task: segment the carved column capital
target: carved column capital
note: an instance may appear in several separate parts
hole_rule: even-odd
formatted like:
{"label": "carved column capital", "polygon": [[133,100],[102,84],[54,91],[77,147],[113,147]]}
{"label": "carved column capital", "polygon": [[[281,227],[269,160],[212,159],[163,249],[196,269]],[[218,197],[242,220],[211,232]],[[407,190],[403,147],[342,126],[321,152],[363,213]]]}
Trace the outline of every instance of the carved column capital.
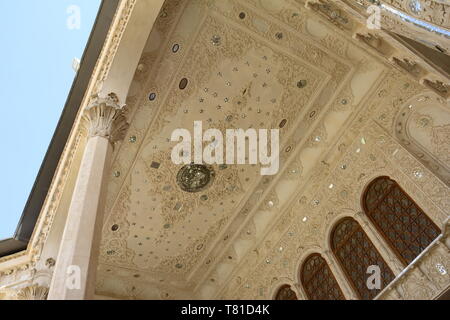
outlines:
{"label": "carved column capital", "polygon": [[48,295],[49,289],[49,288],[37,285],[33,285],[19,289],[11,296],[12,300],[46,300]]}
{"label": "carved column capital", "polygon": [[129,125],[125,116],[125,108],[119,104],[117,97],[113,92],[105,98],[94,96],[91,100],[91,102],[84,112],[83,120],[88,132],[89,137],[93,137],[100,136],[109,139],[111,143],[122,140],[129,126]]}

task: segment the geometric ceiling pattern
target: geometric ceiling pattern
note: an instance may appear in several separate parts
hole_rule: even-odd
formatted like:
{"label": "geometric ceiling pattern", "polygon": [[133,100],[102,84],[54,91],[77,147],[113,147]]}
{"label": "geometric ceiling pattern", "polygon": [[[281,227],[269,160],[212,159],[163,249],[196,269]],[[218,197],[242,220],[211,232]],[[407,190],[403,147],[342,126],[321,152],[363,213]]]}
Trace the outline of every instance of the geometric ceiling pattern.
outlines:
{"label": "geometric ceiling pattern", "polygon": [[[286,188],[293,190],[300,187],[307,169],[315,164],[314,156],[326,150],[326,142],[336,132],[380,75],[379,61],[356,45],[333,26],[322,21],[300,1],[253,0],[249,1],[177,1],[169,1],[161,13],[149,38],[133,81],[127,101],[127,111],[131,124],[126,140],[115,146],[114,159],[108,185],[105,221],[102,237],[97,293],[119,297],[162,298],[186,298],[195,296],[202,283],[218,281],[211,270],[230,265],[246,251],[238,246],[228,244],[234,239],[246,239],[262,232],[287,200]],[[261,176],[260,165],[213,165],[214,178],[205,189],[194,193],[184,191],[177,182],[177,174],[183,166],[171,163],[171,152],[176,143],[170,141],[172,130],[184,128],[192,132],[194,121],[202,121],[203,129],[215,128],[225,133],[225,129],[280,129],[280,172],[274,176]],[[138,292],[136,282],[149,283],[145,292]]]}

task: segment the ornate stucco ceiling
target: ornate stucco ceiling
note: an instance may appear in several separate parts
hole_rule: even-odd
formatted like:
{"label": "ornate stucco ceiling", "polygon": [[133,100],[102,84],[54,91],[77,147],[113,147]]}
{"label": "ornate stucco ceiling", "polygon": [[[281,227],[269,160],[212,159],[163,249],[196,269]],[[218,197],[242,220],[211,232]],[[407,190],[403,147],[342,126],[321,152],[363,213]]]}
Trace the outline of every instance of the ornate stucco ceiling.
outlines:
{"label": "ornate stucco ceiling", "polygon": [[[234,261],[246,254],[246,241],[256,236],[261,237],[265,229],[288,202],[292,191],[300,187],[306,176],[332,142],[334,137],[364,102],[372,87],[379,82],[386,66],[359,46],[357,42],[304,6],[301,1],[248,0],[244,1],[191,1],[175,0],[169,1],[159,18],[149,38],[136,73],[127,102],[131,126],[126,141],[116,146],[111,176],[108,181],[107,208],[100,257],[97,293],[117,297],[152,298],[179,298],[198,297],[203,284],[218,281],[217,269],[226,272],[235,267]],[[170,155],[175,143],[170,142],[172,131],[177,128],[193,129],[193,122],[202,120],[204,129],[217,128],[223,131],[228,128],[281,128],[280,173],[274,176],[261,176],[259,165],[214,166],[215,179],[207,189],[197,193],[184,192],[175,181],[181,167],[172,163]],[[146,283],[145,288],[139,288],[138,283]]]}

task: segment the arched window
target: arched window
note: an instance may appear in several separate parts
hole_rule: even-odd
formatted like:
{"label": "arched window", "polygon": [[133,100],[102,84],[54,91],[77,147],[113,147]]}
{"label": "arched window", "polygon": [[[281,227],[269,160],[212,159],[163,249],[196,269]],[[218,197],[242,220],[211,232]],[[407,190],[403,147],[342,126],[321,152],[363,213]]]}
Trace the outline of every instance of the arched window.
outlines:
{"label": "arched window", "polygon": [[326,261],[318,254],[312,254],[305,261],[301,270],[301,281],[304,289],[307,295],[309,300],[346,300],[339,286]]}
{"label": "arched window", "polygon": [[[372,299],[388,284],[394,279],[394,275],[361,227],[353,218],[345,218],[335,227],[331,235],[331,245],[333,252],[338,260],[350,282],[358,294],[360,298],[365,300]],[[374,266],[379,267],[380,273],[380,289],[373,288],[368,286],[368,280],[374,273],[368,272],[369,266]]]}
{"label": "arched window", "polygon": [[396,182],[386,177],[379,177],[372,182],[368,187],[363,198],[363,207],[366,214],[396,253],[401,260],[407,265],[413,261],[440,233],[439,229],[431,220],[414,202],[400,187]]}
{"label": "arched window", "polygon": [[291,289],[291,286],[287,285],[283,285],[278,291],[276,295],[275,300],[298,300],[296,293]]}

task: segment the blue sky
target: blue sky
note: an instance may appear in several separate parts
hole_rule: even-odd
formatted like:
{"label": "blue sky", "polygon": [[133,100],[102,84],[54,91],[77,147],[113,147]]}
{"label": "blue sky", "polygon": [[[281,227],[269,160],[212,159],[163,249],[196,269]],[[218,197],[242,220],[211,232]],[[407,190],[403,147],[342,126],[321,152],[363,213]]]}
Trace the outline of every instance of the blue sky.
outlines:
{"label": "blue sky", "polygon": [[[0,51],[0,90],[3,136],[0,140],[2,178],[0,182],[0,240],[11,237],[14,232],[63,108],[75,74],[72,68],[73,57],[81,58],[100,5],[100,0],[18,0],[10,1],[0,0],[0,43],[2,47]],[[80,20],[79,30],[76,25],[78,8]]]}

